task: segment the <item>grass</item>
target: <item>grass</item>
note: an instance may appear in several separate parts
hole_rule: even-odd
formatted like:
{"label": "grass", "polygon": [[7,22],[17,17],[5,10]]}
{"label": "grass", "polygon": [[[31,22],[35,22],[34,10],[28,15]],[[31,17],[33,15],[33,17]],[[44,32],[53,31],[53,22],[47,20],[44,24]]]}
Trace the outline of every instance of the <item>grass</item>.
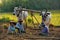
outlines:
{"label": "grass", "polygon": [[[53,11],[50,12],[52,12],[51,16],[52,14],[51,23],[54,25],[60,25],[60,10],[56,11],[57,10]],[[8,13],[0,13],[0,18],[1,20],[4,16],[4,18],[9,18],[9,20],[15,20],[13,21],[17,22],[17,17],[12,14],[12,12]],[[34,14],[37,19],[39,22],[40,24],[42,20],[41,19],[41,15],[40,17],[38,13],[36,13]],[[37,22],[33,16],[33,19],[34,23],[38,23]],[[28,19],[32,19],[30,15],[26,18]],[[27,21],[28,23],[28,20]]]}

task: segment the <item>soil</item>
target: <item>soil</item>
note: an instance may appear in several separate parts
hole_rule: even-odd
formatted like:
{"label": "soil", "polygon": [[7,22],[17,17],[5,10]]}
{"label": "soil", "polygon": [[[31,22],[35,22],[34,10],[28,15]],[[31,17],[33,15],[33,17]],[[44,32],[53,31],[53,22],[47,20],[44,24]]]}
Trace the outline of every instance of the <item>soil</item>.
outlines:
{"label": "soil", "polygon": [[39,35],[40,31],[38,28],[26,28],[26,33],[18,34],[7,34],[7,29],[4,29],[1,23],[0,25],[0,40],[60,40],[60,28],[58,27],[56,27],[50,28],[49,36],[43,36]]}

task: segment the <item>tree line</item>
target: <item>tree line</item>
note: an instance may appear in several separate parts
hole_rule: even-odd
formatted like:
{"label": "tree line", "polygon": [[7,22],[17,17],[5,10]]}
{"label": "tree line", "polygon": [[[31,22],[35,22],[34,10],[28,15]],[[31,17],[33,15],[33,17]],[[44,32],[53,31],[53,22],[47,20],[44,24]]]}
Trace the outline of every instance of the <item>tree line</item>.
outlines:
{"label": "tree line", "polygon": [[45,8],[49,10],[59,10],[60,8],[60,0],[2,0],[2,4],[0,4],[0,10],[4,12],[12,12],[14,8],[15,7],[22,6],[24,8],[37,10],[41,10],[41,9]]}

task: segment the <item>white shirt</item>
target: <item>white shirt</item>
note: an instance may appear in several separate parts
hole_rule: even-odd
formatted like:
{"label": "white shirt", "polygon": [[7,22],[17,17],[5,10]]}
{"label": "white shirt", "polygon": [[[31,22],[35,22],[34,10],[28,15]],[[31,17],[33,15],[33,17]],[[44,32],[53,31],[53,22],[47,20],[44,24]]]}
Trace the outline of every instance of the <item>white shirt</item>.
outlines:
{"label": "white shirt", "polygon": [[28,12],[26,11],[21,11],[23,12],[19,14],[18,20],[21,19],[23,20],[27,18],[28,14]]}
{"label": "white shirt", "polygon": [[18,27],[19,29],[24,31],[24,29],[23,24],[20,24],[19,21],[16,25],[17,29]]}
{"label": "white shirt", "polygon": [[46,23],[48,23],[51,18],[51,15],[48,15],[46,19]]}
{"label": "white shirt", "polygon": [[45,24],[45,26],[48,30],[49,33],[49,24],[47,26],[46,24],[49,23],[49,22],[51,18],[51,15],[48,15],[46,19]]}

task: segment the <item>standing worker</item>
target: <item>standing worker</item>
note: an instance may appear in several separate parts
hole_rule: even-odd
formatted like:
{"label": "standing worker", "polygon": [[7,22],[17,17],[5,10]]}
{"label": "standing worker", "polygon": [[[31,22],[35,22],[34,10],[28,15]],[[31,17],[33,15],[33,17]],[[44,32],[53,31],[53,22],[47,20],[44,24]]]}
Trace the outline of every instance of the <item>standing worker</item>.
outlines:
{"label": "standing worker", "polygon": [[23,10],[23,8],[19,7],[20,8],[16,9],[15,8],[16,12],[14,12],[18,19],[18,21],[16,25],[16,29],[17,27],[19,31],[21,31],[25,32],[23,24],[23,21],[26,20],[27,16],[28,16],[28,12]]}
{"label": "standing worker", "polygon": [[51,19],[51,13],[50,12],[46,12],[43,18],[43,23],[42,27],[43,25],[41,33],[38,35],[46,35],[47,36],[49,32],[49,27]]}

